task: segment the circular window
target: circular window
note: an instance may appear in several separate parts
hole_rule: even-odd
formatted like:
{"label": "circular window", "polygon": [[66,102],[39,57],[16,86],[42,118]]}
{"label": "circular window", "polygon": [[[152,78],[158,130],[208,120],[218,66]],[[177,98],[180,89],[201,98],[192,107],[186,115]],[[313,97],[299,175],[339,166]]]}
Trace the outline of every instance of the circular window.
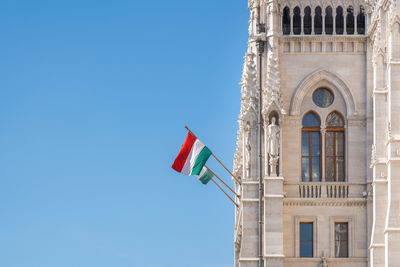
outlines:
{"label": "circular window", "polygon": [[313,102],[318,106],[324,108],[328,107],[332,104],[334,100],[334,96],[332,92],[330,90],[323,88],[322,88],[315,90],[312,96]]}

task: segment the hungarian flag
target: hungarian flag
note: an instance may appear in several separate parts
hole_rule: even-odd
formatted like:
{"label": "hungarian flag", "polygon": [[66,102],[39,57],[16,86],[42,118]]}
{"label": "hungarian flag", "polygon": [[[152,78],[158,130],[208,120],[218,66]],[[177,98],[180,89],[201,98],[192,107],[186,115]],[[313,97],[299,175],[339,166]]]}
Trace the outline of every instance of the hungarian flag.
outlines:
{"label": "hungarian flag", "polygon": [[201,172],[197,177],[203,184],[207,184],[213,177],[214,176],[212,172],[207,168],[204,166]]}
{"label": "hungarian flag", "polygon": [[[212,154],[211,150],[207,147],[198,139],[192,134],[188,132],[185,142],[182,146],[180,151],[173,164],[172,167],[176,171],[186,175],[196,175],[204,184],[203,180],[207,183],[212,177],[211,173],[211,178],[207,178],[210,176],[210,171],[206,168],[204,166],[206,162],[211,155]],[[204,177],[202,181],[203,175]]]}

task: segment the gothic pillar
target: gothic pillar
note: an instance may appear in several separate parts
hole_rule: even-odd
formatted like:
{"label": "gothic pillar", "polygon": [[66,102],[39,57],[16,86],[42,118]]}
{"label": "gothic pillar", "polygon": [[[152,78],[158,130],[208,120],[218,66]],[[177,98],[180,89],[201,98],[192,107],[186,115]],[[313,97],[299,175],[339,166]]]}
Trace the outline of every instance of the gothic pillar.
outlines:
{"label": "gothic pillar", "polygon": [[293,35],[293,22],[294,12],[293,10],[293,15],[290,15],[290,35]]}
{"label": "gothic pillar", "polygon": [[359,34],[357,32],[357,16],[355,12],[353,13],[354,15],[354,35],[355,35]]}
{"label": "gothic pillar", "polygon": [[326,34],[325,29],[325,19],[326,21],[325,14],[326,16],[325,11],[326,10],[322,8],[322,13],[321,11],[322,19],[322,35],[325,35]]}
{"label": "gothic pillar", "polygon": [[281,158],[281,150],[279,146],[281,142],[281,132],[280,134],[281,124],[279,126],[275,124],[275,120],[282,122],[279,118],[272,118],[265,132],[268,136],[267,140],[268,144],[268,148],[270,171],[270,176],[264,178],[264,253],[264,267],[283,267],[283,200],[284,196],[283,191],[283,182],[284,180],[281,174],[278,176],[276,173],[276,166],[277,158]]}
{"label": "gothic pillar", "polygon": [[[400,66],[399,62],[400,38],[400,23],[393,19],[389,24],[390,30],[389,34],[388,55],[388,71],[387,75],[388,79],[388,119],[389,121],[387,133],[387,155],[388,159],[387,163],[388,169],[387,177],[388,183],[388,193],[387,191],[388,201],[387,214],[385,232],[385,253],[387,266],[395,266],[399,264],[400,260],[400,172],[400,86]],[[395,7],[391,7],[391,12],[390,16],[393,18],[400,13]]]}
{"label": "gothic pillar", "polygon": [[256,156],[257,144],[256,140],[257,132],[254,123],[244,123],[243,131],[243,168],[245,173],[247,173],[244,179],[242,179],[242,191],[240,208],[241,216],[240,218],[242,227],[241,236],[240,249],[237,253],[237,261],[239,267],[258,267],[258,248],[259,244],[258,240],[259,234],[259,227],[258,223],[259,217],[259,198],[258,181],[254,178],[257,177],[256,169],[257,161]]}
{"label": "gothic pillar", "polygon": [[282,128],[274,123],[280,119],[273,117],[266,128],[265,135],[267,135],[268,149],[269,161],[270,175],[264,178],[264,219],[264,267],[283,267],[283,199],[284,198],[283,191],[283,178],[281,174],[278,176],[276,172],[277,162],[281,155],[280,151],[281,135],[280,130]]}
{"label": "gothic pillar", "polygon": [[[325,165],[325,149],[321,149],[322,153],[321,154],[322,165],[321,174],[321,182],[325,182],[326,180],[325,174],[325,170],[326,166]],[[322,147],[320,148],[325,148],[325,141],[326,129],[324,121],[322,126],[321,124],[321,128],[320,133],[321,131]]]}
{"label": "gothic pillar", "polygon": [[[264,134],[264,177],[268,177],[269,175],[269,165],[268,148],[268,143],[267,136],[268,135]],[[264,133],[267,133],[267,127],[269,123],[268,117],[266,116],[264,116]]]}
{"label": "gothic pillar", "polygon": [[387,92],[385,87],[384,68],[384,60],[382,55],[374,55],[373,72],[374,81],[373,98],[373,121],[374,135],[373,139],[374,144],[372,149],[371,166],[373,169],[373,181],[372,185],[373,191],[373,219],[370,250],[370,254],[371,266],[377,267],[381,267],[385,266],[385,241],[384,234],[387,203],[387,178],[386,157],[385,144],[387,124],[387,119],[386,96]]}
{"label": "gothic pillar", "polygon": [[331,34],[336,35],[336,8],[332,8],[333,24],[333,33]]}
{"label": "gothic pillar", "polygon": [[311,35],[312,35],[316,34],[314,32],[314,23],[315,11],[313,8],[311,11]]}

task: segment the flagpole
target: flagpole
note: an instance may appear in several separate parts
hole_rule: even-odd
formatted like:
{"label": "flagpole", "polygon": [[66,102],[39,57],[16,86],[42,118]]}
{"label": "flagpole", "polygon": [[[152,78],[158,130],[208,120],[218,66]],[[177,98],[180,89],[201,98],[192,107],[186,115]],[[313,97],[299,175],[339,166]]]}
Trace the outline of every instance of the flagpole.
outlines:
{"label": "flagpole", "polygon": [[[213,152],[212,155],[225,169],[235,180],[237,183],[241,184],[241,183],[229,170],[214,154]],[[185,125],[185,128],[192,134],[197,138],[197,136],[189,129],[187,125]]]}
{"label": "flagpole", "polygon": [[237,183],[241,184],[239,180],[233,175],[221,161],[212,153],[212,156],[222,165],[235,180]]}
{"label": "flagpole", "polygon": [[238,196],[235,191],[230,187],[219,177],[209,168],[205,165],[206,168],[217,178],[233,193],[235,194],[235,196],[239,198],[239,194]]}
{"label": "flagpole", "polygon": [[214,180],[215,179],[211,179],[211,181],[212,181],[218,186],[221,191],[223,191],[224,194],[235,204],[237,208],[239,208],[238,204],[221,188],[220,185],[217,184]]}

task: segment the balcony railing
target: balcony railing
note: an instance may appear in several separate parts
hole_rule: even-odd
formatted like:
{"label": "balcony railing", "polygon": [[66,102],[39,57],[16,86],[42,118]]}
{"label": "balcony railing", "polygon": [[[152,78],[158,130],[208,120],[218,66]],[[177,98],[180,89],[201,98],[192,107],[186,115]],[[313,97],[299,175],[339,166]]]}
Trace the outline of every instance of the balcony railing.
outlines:
{"label": "balcony railing", "polygon": [[331,182],[330,182],[301,182],[297,183],[284,183],[284,190],[286,193],[286,197],[291,198],[361,198],[365,196],[363,194],[366,188],[366,185],[362,183]]}

